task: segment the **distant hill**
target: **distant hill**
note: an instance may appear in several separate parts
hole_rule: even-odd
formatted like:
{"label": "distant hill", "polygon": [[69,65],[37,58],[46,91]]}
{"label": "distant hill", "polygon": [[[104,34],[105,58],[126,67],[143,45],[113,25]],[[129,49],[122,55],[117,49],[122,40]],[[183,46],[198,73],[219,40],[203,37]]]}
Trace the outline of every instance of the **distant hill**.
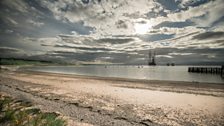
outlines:
{"label": "distant hill", "polygon": [[41,65],[48,64],[52,64],[54,63],[50,61],[46,61],[32,60],[22,59],[10,58],[0,58],[0,65]]}

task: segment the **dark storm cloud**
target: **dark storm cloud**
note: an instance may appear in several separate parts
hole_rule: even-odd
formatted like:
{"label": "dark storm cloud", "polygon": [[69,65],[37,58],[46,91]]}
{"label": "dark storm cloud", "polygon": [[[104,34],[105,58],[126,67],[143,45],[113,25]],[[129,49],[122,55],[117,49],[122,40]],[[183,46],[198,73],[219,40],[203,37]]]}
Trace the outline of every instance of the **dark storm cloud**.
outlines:
{"label": "dark storm cloud", "polygon": [[209,2],[213,1],[215,0],[190,0],[186,2],[183,4],[185,7],[197,7],[197,6],[205,4]]}
{"label": "dark storm cloud", "polygon": [[[113,57],[113,61],[110,62],[119,63],[124,63],[123,61],[124,59],[128,59],[128,55],[127,54],[117,53],[100,52],[87,53],[89,52],[83,53],[68,52],[62,51],[55,51],[53,52],[48,54],[48,56],[57,56],[64,57],[66,59],[74,59],[78,61],[90,61],[92,62],[100,58],[101,57]],[[110,60],[112,59],[107,59]]]}
{"label": "dark storm cloud", "polygon": [[192,37],[190,36],[200,33],[198,32],[195,32],[191,33],[181,36],[173,38],[172,40],[176,40],[181,39],[187,37]]}
{"label": "dark storm cloud", "polygon": [[186,10],[190,8],[188,7],[195,7],[205,4],[209,2],[213,1],[215,0],[185,0],[187,1],[181,0],[157,0],[160,4],[164,6],[164,8],[169,10],[177,12],[181,10]]}
{"label": "dark storm cloud", "polygon": [[180,1],[174,0],[157,0],[159,3],[163,5],[165,9],[171,10],[174,11],[180,8],[178,6],[180,3]]}
{"label": "dark storm cloud", "polygon": [[161,16],[166,17],[168,13],[166,12],[165,12],[164,8],[160,9],[159,10],[160,6],[156,5],[153,9],[152,7],[152,10],[151,10],[145,14],[147,17],[147,18],[151,19]]}
{"label": "dark storm cloud", "polygon": [[45,44],[39,44],[42,46],[51,46],[53,45]]}
{"label": "dark storm cloud", "polygon": [[205,32],[194,36],[193,39],[201,40],[210,39],[214,39],[223,38],[224,36],[224,32]]}
{"label": "dark storm cloud", "polygon": [[78,47],[74,46],[62,45],[56,45],[53,47],[67,48],[77,49],[87,51],[85,52],[92,51],[102,51],[104,52],[109,51],[113,51],[111,49],[105,48],[91,47]]}
{"label": "dark storm cloud", "polygon": [[48,55],[55,56],[59,56],[69,59],[74,59],[78,61],[94,61],[97,57],[101,55],[103,53],[90,53],[92,54],[88,53],[81,53],[67,52],[60,51],[56,51],[52,54],[50,54]]}
{"label": "dark storm cloud", "polygon": [[168,27],[179,28],[183,28],[187,26],[191,26],[195,23],[189,21],[181,22],[172,22],[166,21],[164,22],[163,22],[153,27],[153,28],[157,29],[163,27]]}
{"label": "dark storm cloud", "polygon": [[130,18],[137,19],[135,18],[140,18],[141,16],[142,15],[138,12],[134,12],[136,13],[124,13],[123,16]]}
{"label": "dark storm cloud", "polygon": [[128,43],[129,42],[134,41],[134,39],[132,38],[118,38],[114,37],[116,38],[104,38],[96,40],[97,42],[101,43],[105,43],[118,44]]}
{"label": "dark storm cloud", "polygon": [[[221,61],[224,57],[224,55],[222,55],[224,52],[224,50],[220,48],[200,48],[202,49],[190,47],[188,48],[179,48],[181,49],[175,48],[160,48],[156,49],[156,53],[159,55],[173,55],[173,56],[175,55],[184,56],[184,55],[186,56],[197,55],[199,56],[205,54],[217,54],[216,57],[217,55],[219,59],[220,58]],[[201,59],[194,59],[192,60],[198,61]],[[189,55],[185,55],[186,54],[190,54]],[[179,58],[181,58],[180,56]]]}
{"label": "dark storm cloud", "polygon": [[153,41],[151,42],[163,40],[170,39],[174,37],[174,34],[169,35],[163,34],[155,34],[151,35],[143,35],[138,38],[142,39],[144,41]]}
{"label": "dark storm cloud", "polygon": [[12,58],[24,56],[26,55],[24,51],[21,49],[14,48],[8,47],[0,47],[0,53],[1,51],[0,56],[2,58],[8,58],[8,57]]}
{"label": "dark storm cloud", "polygon": [[116,28],[124,28],[124,29],[128,28],[128,26],[125,22],[125,21],[120,20],[118,21],[114,24],[118,27]]}
{"label": "dark storm cloud", "polygon": [[75,31],[80,34],[86,34],[84,35],[90,34],[90,32],[94,29],[90,28],[92,27],[84,26],[83,22],[73,22],[75,23],[67,22],[62,22],[54,19],[53,13],[47,8],[46,8],[41,5],[40,5],[39,1],[32,1],[26,0],[22,1],[18,1],[18,4],[14,3],[12,2],[14,1],[8,1],[2,0],[0,6],[0,19],[1,25],[0,23],[1,28],[6,29],[13,29],[14,32],[23,36],[36,37],[42,37],[57,36],[57,35],[62,33],[66,34],[70,34],[72,32],[70,31]]}
{"label": "dark storm cloud", "polygon": [[215,27],[215,26],[223,23],[224,21],[224,14],[223,16],[214,22],[212,23],[211,27]]}
{"label": "dark storm cloud", "polygon": [[220,46],[224,46],[224,39],[222,40],[216,40],[214,43],[220,44]]}
{"label": "dark storm cloud", "polygon": [[3,53],[16,52],[20,52],[21,50],[15,48],[5,47],[0,47],[0,52]]}
{"label": "dark storm cloud", "polygon": [[86,36],[81,36],[77,38],[77,36],[71,35],[59,35],[59,36],[63,41],[64,42],[73,44],[77,42],[75,41],[79,41],[83,44],[90,43],[94,43],[98,45],[95,45],[95,46],[103,44],[119,44],[117,45],[122,44],[128,43],[134,41],[135,41],[135,37],[131,36],[113,36],[100,38],[96,38],[89,36],[90,37]]}

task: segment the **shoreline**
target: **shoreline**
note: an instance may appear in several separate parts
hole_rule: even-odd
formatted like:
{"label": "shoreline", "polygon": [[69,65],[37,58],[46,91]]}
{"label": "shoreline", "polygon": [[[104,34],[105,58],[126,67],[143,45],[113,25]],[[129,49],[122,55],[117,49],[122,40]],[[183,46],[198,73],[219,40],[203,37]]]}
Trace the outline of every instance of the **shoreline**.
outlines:
{"label": "shoreline", "polygon": [[144,81],[110,78],[88,77],[84,76],[38,72],[24,71],[1,71],[0,76],[1,81],[0,90],[21,99],[30,101],[44,110],[53,112],[58,111],[64,115],[70,117],[74,122],[81,123],[92,125],[107,125],[111,126],[116,125],[134,125],[139,126],[162,125],[174,125],[178,126],[183,125],[223,125],[224,111],[224,85],[202,84],[185,82],[153,81]]}
{"label": "shoreline", "polygon": [[13,71],[25,73],[34,73],[38,74],[55,75],[59,75],[69,77],[77,77],[91,79],[105,80],[118,81],[130,82],[147,83],[156,83],[165,84],[169,83],[170,84],[174,84],[174,85],[178,83],[178,84],[181,83],[183,85],[188,85],[188,86],[196,84],[202,84],[206,86],[217,85],[218,87],[223,86],[224,86],[224,83],[217,83],[207,82],[189,81],[184,81],[166,80],[159,80],[141,79],[126,78],[116,77],[109,77],[97,76],[87,75],[71,74],[67,73],[69,74],[58,72],[50,72],[38,71],[25,69],[23,68],[32,67],[34,66],[28,65],[26,66],[3,66],[3,70]]}
{"label": "shoreline", "polygon": [[[126,83],[123,85],[114,85],[114,86],[126,88],[143,89],[153,90],[171,92],[182,93],[186,93],[204,95],[209,95],[213,96],[222,97],[224,96],[224,84],[218,83],[210,83],[196,82],[176,81],[153,80],[135,79],[124,78],[110,77],[89,76],[85,75],[68,74],[60,73],[43,72],[39,71],[31,71],[27,70],[25,71],[21,70],[23,71],[16,71],[18,72],[30,74],[44,75],[49,76],[57,76],[73,78],[90,79],[105,81],[109,81],[114,83],[118,82],[119,83]],[[211,90],[213,90],[213,92],[218,92],[217,94],[211,93]],[[188,90],[183,90],[186,89]],[[199,92],[202,91],[204,92]]]}
{"label": "shoreline", "polygon": [[115,77],[111,77],[95,76],[86,75],[70,74],[63,73],[57,72],[59,73],[55,72],[56,73],[50,72],[35,71],[29,70],[22,70],[20,72],[20,70],[16,72],[26,73],[30,73],[43,74],[55,76],[53,75],[59,75],[67,77],[76,77],[90,79],[104,80],[113,81],[117,81],[130,82],[147,83],[153,83],[168,84],[166,83],[173,84],[181,83],[183,85],[202,84],[206,86],[215,85],[220,86],[224,86],[224,84],[220,83],[213,83],[205,82],[201,82],[191,81],[193,82],[187,81],[179,81],[163,80],[157,80],[141,79],[125,78]]}
{"label": "shoreline", "polygon": [[[72,75],[81,76],[105,78],[113,78],[121,80],[125,80],[140,81],[158,81],[177,82],[188,83],[186,82],[193,83],[199,83],[216,84],[224,84],[224,79],[222,79],[220,75],[213,74],[195,73],[191,73],[187,72],[187,67],[188,66],[184,66],[186,70],[186,71],[182,71],[181,74],[183,74],[183,80],[178,79],[178,75],[177,77],[175,74],[176,78],[172,77],[171,78],[169,77],[168,78],[166,77],[164,76],[168,76],[170,75],[163,75],[164,77],[161,78],[161,76],[156,77],[152,77],[148,78],[143,75],[141,75],[145,77],[142,77],[140,76],[136,78],[132,76],[125,76],[121,75],[121,76],[112,75],[108,74],[109,75],[104,76],[104,74],[100,74],[96,76],[95,74],[89,74],[88,76],[88,72],[86,75],[86,73],[82,74],[70,72],[65,72],[58,70],[60,71],[52,71],[38,70],[37,68],[37,70],[27,67],[22,67],[21,70],[33,71],[33,72],[37,71],[45,73],[52,73],[63,74]],[[196,78],[193,77],[193,78],[189,76],[196,76]],[[54,66],[47,66],[50,67],[56,67]],[[205,80],[203,80],[207,78],[209,79]],[[187,76],[187,78],[184,77],[185,76]],[[199,76],[203,76],[202,78]],[[211,78],[211,82],[210,80],[209,78]],[[173,73],[168,72],[171,74]],[[213,80],[216,79],[217,81]],[[165,67],[169,68],[166,66],[165,66]],[[162,66],[157,66],[160,67]],[[171,68],[173,67],[168,67]],[[156,75],[151,75],[154,76]],[[37,67],[39,67],[38,65]],[[181,67],[183,66],[179,66]],[[105,68],[107,68],[106,66]],[[182,69],[184,68],[180,68]],[[169,69],[168,71],[170,71]]]}

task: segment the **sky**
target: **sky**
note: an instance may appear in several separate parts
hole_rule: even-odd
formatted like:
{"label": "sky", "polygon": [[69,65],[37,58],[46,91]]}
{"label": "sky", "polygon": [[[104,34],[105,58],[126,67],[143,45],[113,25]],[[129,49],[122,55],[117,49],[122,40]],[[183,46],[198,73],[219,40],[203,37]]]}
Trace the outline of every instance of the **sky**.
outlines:
{"label": "sky", "polygon": [[156,60],[157,64],[175,63],[176,64],[212,64],[217,65],[224,64],[224,0],[0,0],[0,58],[19,58],[37,60],[42,60],[75,63],[98,63],[107,64],[111,63],[128,64],[147,64],[148,58],[148,54],[152,49],[156,54]]}

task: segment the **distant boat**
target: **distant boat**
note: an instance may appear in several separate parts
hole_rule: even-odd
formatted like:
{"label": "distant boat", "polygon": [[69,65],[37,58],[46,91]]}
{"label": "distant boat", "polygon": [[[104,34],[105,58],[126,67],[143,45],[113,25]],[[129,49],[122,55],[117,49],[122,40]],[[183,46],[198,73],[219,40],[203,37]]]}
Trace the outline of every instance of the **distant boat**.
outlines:
{"label": "distant boat", "polygon": [[168,63],[165,65],[170,66],[175,66],[175,63]]}
{"label": "distant boat", "polygon": [[155,52],[149,51],[149,56],[148,65],[151,66],[155,66],[156,65],[155,60],[155,54],[156,56]]}
{"label": "distant boat", "polygon": [[171,63],[171,66],[175,66],[175,63]]}

